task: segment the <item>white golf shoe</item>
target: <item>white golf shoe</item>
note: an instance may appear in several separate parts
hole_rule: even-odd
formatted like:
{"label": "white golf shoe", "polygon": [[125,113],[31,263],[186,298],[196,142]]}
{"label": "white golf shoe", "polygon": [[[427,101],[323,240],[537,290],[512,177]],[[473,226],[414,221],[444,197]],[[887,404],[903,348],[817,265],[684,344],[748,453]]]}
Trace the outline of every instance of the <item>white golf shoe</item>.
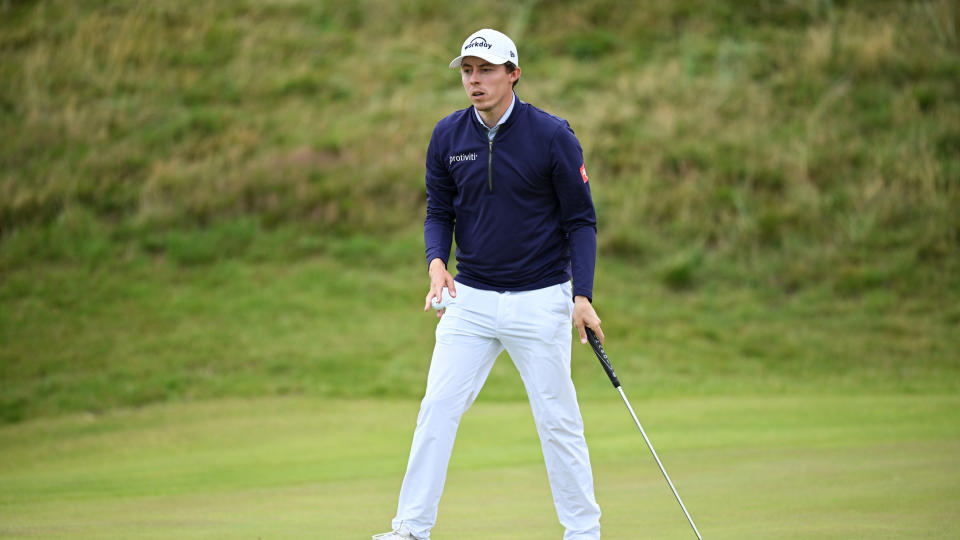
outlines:
{"label": "white golf shoe", "polygon": [[420,540],[412,534],[406,527],[402,527],[402,528],[394,531],[375,535],[371,538],[374,540]]}

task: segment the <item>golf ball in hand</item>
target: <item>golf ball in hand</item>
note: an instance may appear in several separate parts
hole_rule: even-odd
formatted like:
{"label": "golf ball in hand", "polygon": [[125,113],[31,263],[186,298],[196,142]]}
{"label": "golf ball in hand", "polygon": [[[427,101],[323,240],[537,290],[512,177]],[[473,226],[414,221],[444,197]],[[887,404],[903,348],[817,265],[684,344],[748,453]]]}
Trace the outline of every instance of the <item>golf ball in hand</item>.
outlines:
{"label": "golf ball in hand", "polygon": [[434,297],[431,302],[432,308],[435,310],[440,310],[445,309],[449,305],[451,298],[447,287],[443,287],[441,291],[440,297]]}

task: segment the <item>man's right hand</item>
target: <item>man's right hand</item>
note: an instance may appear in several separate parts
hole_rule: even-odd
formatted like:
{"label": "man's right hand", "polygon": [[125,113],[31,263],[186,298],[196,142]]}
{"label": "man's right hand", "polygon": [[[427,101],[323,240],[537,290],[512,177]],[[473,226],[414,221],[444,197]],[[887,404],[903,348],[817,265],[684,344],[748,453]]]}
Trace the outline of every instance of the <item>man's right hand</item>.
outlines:
{"label": "man's right hand", "polygon": [[[456,297],[455,282],[452,275],[448,272],[444,263],[441,258],[435,258],[430,262],[429,269],[429,274],[431,283],[429,293],[426,295],[424,312],[431,310],[431,303],[434,298],[441,299],[441,292],[443,287],[447,287],[451,297]],[[437,310],[437,318],[443,317],[445,310]]]}

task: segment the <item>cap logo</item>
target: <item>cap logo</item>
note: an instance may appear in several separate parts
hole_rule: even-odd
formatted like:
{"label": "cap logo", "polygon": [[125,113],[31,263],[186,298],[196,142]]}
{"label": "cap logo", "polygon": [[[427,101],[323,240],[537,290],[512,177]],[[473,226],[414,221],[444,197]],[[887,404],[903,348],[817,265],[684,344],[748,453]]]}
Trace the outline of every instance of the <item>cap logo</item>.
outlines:
{"label": "cap logo", "polygon": [[492,49],[492,44],[488,43],[482,36],[478,36],[469,42],[464,48],[464,52],[465,50],[477,47],[482,47],[488,49]]}

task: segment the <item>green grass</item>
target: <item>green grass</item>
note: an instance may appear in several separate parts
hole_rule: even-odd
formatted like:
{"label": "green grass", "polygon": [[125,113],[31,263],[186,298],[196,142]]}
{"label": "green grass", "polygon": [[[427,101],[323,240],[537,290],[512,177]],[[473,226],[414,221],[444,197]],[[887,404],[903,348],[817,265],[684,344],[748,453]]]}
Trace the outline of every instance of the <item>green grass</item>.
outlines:
{"label": "green grass", "polygon": [[[623,2],[612,0],[558,3],[501,1],[461,4],[428,0],[335,2],[222,0],[134,2],[0,1],[0,342],[0,537],[364,537],[387,526],[430,356],[434,318],[420,312],[426,281],[420,232],[424,207],[422,160],[430,130],[440,117],[466,104],[455,73],[444,67],[465,35],[480,27],[499,27],[517,39],[523,61],[519,97],[569,119],[583,144],[599,219],[596,301],[614,363],[706,538],[952,538],[958,536],[955,414],[960,380],[960,54],[956,0],[905,2]],[[559,537],[520,381],[503,357],[461,434],[436,537],[530,539]],[[607,538],[687,538],[691,534],[587,347],[575,347],[573,370],[588,421]]]}
{"label": "green grass", "polygon": [[[431,0],[337,2],[265,1],[49,2],[0,2],[0,137],[0,334],[0,420],[12,422],[43,416],[173,401],[289,394],[328,397],[416,397],[430,346],[431,319],[418,313],[425,280],[419,231],[424,209],[421,159],[435,120],[466,103],[455,74],[444,66],[464,36],[477,26],[502,27],[520,42],[524,77],[517,89],[523,98],[569,119],[582,141],[599,215],[597,305],[623,373],[643,373],[654,395],[771,394],[785,392],[952,392],[960,386],[960,194],[957,3],[949,0],[903,3],[797,1],[746,8],[736,2],[584,2],[559,5],[499,1],[463,7]],[[522,399],[520,387],[494,385],[497,398]],[[587,353],[578,349],[577,373],[595,369]],[[495,371],[495,380],[510,380],[510,371]]]}
{"label": "green grass", "polygon": [[[638,261],[680,259],[662,278],[680,288],[696,285],[682,260],[697,251],[705,263],[723,264],[736,278],[766,280],[790,291],[832,280],[851,287],[897,280],[913,288],[941,289],[948,284],[915,271],[927,267],[939,275],[956,274],[960,196],[960,58],[957,1],[890,2],[802,0],[747,7],[735,1],[624,2],[609,0],[543,5],[537,2],[492,1],[465,6],[432,0],[335,2],[214,0],[111,3],[91,0],[63,5],[49,1],[0,3],[0,155],[0,250],[13,234],[51,227],[65,216],[86,212],[108,229],[148,239],[174,228],[215,227],[225,221],[254,218],[267,227],[305,226],[324,235],[387,234],[419,222],[423,211],[422,159],[431,128],[441,116],[467,105],[455,73],[445,67],[466,34],[483,25],[502,28],[518,39],[523,65],[520,97],[570,120],[582,142],[601,216],[603,254]],[[189,246],[171,245],[172,256],[192,257]]]}
{"label": "green grass", "polygon": [[[395,506],[417,407],[414,401],[331,400],[275,398],[164,405],[93,415],[71,415],[0,428],[0,538],[364,538],[387,527]],[[645,384],[633,382],[628,389],[643,424],[705,538],[833,539],[880,538],[948,539],[960,533],[956,502],[960,492],[960,477],[955,464],[960,445],[956,395],[890,396],[643,398]],[[526,404],[489,401],[483,395],[461,424],[435,538],[528,540],[557,539],[562,533],[556,521],[532,419]],[[582,399],[605,537],[612,540],[637,538],[680,539],[693,535],[622,404],[612,391],[601,398]]]}
{"label": "green grass", "polygon": [[[416,232],[387,244],[361,237],[315,243],[312,254],[289,262],[215,256],[202,263],[177,262],[133,249],[102,259],[71,259],[6,272],[0,282],[0,375],[5,385],[0,410],[6,423],[70,412],[97,412],[158,402],[289,394],[323,397],[419,397],[432,346],[434,315],[421,313],[427,278]],[[602,259],[597,273],[596,306],[603,320],[610,353],[625,381],[643,380],[647,395],[666,396],[847,392],[945,393],[960,390],[960,313],[938,297],[884,289],[842,295],[827,287],[788,294],[766,287],[706,287],[693,291],[676,291],[658,281],[658,270]],[[586,382],[582,390],[593,396],[607,392],[606,384],[588,348],[576,346],[574,372]],[[525,396],[511,366],[493,370],[492,398],[521,401]],[[246,249],[252,254],[285,241],[281,234],[253,234]],[[205,239],[186,243],[199,250]]]}

